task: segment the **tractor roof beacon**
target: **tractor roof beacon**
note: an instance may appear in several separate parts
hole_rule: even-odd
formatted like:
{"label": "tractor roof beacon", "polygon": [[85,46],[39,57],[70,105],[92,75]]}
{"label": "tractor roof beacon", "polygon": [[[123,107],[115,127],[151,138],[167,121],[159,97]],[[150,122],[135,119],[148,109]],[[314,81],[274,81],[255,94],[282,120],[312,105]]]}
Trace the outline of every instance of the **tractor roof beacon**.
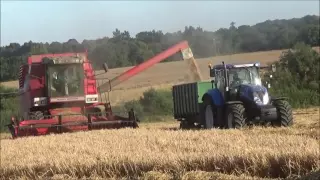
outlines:
{"label": "tractor roof beacon", "polygon": [[[109,93],[112,88],[161,61],[178,52],[182,53],[190,48],[187,41],[182,41],[155,56],[128,70],[110,80],[107,78],[97,78],[101,74],[96,74],[88,58],[87,52],[81,53],[46,54],[29,56],[27,64],[20,66],[19,79],[19,91],[14,93],[0,94],[1,97],[10,96],[17,96],[20,100],[20,113],[11,117],[11,123],[7,125],[9,130],[14,138],[24,136],[31,136],[44,135],[54,133],[70,132],[80,130],[87,130],[111,128],[131,127],[135,128],[138,127],[138,121],[132,109],[128,112],[128,117],[117,116],[113,112],[108,97],[105,92]],[[99,85],[99,79],[106,79],[105,83]],[[109,67],[104,63],[103,68],[107,73]],[[106,102],[102,102],[102,98],[101,93],[104,93]]]}
{"label": "tractor roof beacon", "polygon": [[[188,84],[178,85],[173,88],[174,110],[174,115],[177,120],[181,121],[180,128],[192,128],[196,127],[209,129],[212,128],[240,128],[252,124],[270,124],[276,126],[291,126],[293,122],[292,110],[290,105],[284,97],[275,98],[270,96],[266,87],[262,84],[259,71],[262,68],[271,68],[267,66],[261,68],[260,63],[242,64],[227,64],[223,63],[213,66],[209,65],[210,75],[213,79],[211,82],[204,82],[195,84]],[[190,101],[196,92],[199,99],[195,101]],[[183,97],[179,94],[183,92],[187,92]],[[275,71],[275,66],[272,66],[272,71]],[[190,88],[196,90],[188,91]],[[270,84],[267,85],[270,89]],[[187,106],[185,107],[178,107],[180,106]]]}

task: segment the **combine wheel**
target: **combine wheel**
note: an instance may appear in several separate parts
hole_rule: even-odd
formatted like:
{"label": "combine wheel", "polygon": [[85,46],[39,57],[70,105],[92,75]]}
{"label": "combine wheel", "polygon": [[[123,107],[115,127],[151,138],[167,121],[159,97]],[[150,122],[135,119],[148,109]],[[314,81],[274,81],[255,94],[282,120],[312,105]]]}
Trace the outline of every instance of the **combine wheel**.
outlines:
{"label": "combine wheel", "polygon": [[234,128],[239,129],[245,126],[246,121],[245,116],[245,109],[243,105],[241,104],[230,104],[232,105],[228,105],[226,111],[226,117],[227,125],[226,123],[227,128]]}
{"label": "combine wheel", "polygon": [[272,123],[272,125],[282,127],[280,126],[286,127],[291,126],[293,124],[293,120],[292,109],[290,105],[287,101],[283,100],[278,100],[273,103],[277,110],[278,118],[275,122]]}
{"label": "combine wheel", "polygon": [[44,115],[43,112],[39,111],[33,111],[35,112],[30,112],[29,117],[30,119],[39,120],[44,119]]}

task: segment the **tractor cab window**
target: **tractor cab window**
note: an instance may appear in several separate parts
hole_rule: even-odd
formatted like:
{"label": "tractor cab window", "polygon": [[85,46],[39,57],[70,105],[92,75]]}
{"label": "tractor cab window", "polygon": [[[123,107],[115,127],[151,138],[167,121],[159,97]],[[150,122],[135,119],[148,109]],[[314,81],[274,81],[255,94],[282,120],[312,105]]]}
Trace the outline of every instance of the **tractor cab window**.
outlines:
{"label": "tractor cab window", "polygon": [[84,94],[83,77],[83,69],[81,64],[67,64],[63,65],[53,65],[48,67],[48,75],[49,95],[52,97],[73,96],[81,96]]}
{"label": "tractor cab window", "polygon": [[261,80],[259,76],[258,71],[256,67],[243,67],[239,68],[233,68],[228,70],[228,76],[230,88],[236,87],[237,86],[241,84],[246,84],[261,85]]}

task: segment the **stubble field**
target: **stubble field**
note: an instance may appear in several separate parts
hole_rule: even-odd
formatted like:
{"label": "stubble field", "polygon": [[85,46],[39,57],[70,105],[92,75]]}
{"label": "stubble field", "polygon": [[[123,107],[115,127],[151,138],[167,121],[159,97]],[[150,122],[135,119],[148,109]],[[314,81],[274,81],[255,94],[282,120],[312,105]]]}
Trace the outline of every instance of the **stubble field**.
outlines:
{"label": "stubble field", "polygon": [[3,136],[1,140],[1,164],[0,179],[77,179],[81,178],[98,179],[105,179],[109,178],[116,179],[202,179],[278,179],[283,178],[316,179],[320,178],[319,143],[320,136],[319,131],[319,108],[294,110],[295,123],[293,127],[287,128],[272,128],[256,127],[240,130],[212,130],[184,131],[176,129],[179,125],[175,122],[142,124],[139,129],[102,130],[87,132],[24,138],[13,140]]}

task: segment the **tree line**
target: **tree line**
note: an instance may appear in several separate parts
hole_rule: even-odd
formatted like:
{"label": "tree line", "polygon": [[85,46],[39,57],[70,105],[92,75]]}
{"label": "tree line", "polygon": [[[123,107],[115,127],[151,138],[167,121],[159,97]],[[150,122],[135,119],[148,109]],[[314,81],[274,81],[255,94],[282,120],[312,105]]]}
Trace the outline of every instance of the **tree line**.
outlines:
{"label": "tree line", "polygon": [[[200,27],[186,26],[184,30],[172,33],[164,33],[160,30],[144,31],[139,33],[134,37],[127,31],[114,30],[112,37],[106,37],[94,40],[83,40],[80,44],[76,39],[71,39],[66,42],[41,43],[29,41],[21,45],[18,43],[12,43],[7,46],[1,47],[0,58],[0,81],[16,80],[20,65],[26,62],[28,56],[33,55],[48,53],[81,52],[88,50],[89,58],[92,62],[95,69],[100,69],[103,62],[107,62],[110,68],[112,68],[136,65],[148,59],[180,41],[184,40],[188,41],[196,58],[200,58],[219,55],[223,55],[235,53],[261,51],[291,48],[298,42],[302,42],[311,46],[319,46],[319,16],[308,15],[301,18],[296,18],[285,20],[268,20],[251,26],[247,25],[242,25],[237,27],[235,22],[231,22],[229,28],[221,28],[214,32],[205,30]],[[180,60],[180,55],[177,54],[164,60],[171,61]]]}

